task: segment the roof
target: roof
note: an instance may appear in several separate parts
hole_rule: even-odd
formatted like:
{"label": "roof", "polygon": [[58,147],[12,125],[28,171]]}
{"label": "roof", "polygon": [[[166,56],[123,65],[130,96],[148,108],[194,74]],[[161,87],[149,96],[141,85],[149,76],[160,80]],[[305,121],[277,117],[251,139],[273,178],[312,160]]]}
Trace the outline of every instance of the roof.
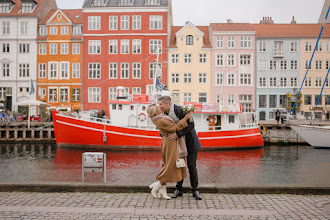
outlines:
{"label": "roof", "polygon": [[[252,25],[256,32],[257,37],[260,38],[317,38],[319,35],[322,25],[323,24],[254,24]],[[322,36],[323,37],[330,37],[330,24],[326,24],[323,31]]]}
{"label": "roof", "polygon": [[[60,9],[64,15],[68,17],[74,25],[75,24],[82,24],[83,22],[82,9]],[[39,24],[41,25],[46,25],[47,21],[56,13],[58,9],[52,9],[48,14],[44,20]],[[77,17],[78,16],[80,17]]]}
{"label": "roof", "polygon": [[[134,0],[132,6],[119,6],[119,1],[121,0],[107,0],[105,5],[103,6],[93,6],[93,1],[95,0],[85,0],[83,7],[143,7],[141,6],[148,7],[156,7],[158,6],[152,5],[145,5],[145,0]],[[168,0],[160,0],[160,5],[158,7],[161,6],[167,6],[168,4]]]}
{"label": "roof", "polygon": [[[196,26],[196,28],[197,28],[204,33],[203,41],[204,43],[204,47],[208,48],[212,46],[211,45],[209,34],[209,26]],[[171,29],[171,37],[169,43],[169,47],[172,48],[178,47],[176,45],[176,36],[175,34],[181,30],[184,26],[172,26]]]}
{"label": "roof", "polygon": [[19,13],[20,9],[21,11],[22,1],[20,0],[11,0],[9,1],[7,2],[13,2],[15,4],[12,9],[9,13],[0,13],[0,16],[34,16],[38,15],[36,14],[43,4],[51,0],[35,0],[33,1],[37,3],[37,6],[32,13]]}
{"label": "roof", "polygon": [[220,31],[218,32],[252,32],[250,31],[254,32],[255,31],[252,25],[248,23],[211,23],[210,26],[212,31],[216,32]]}

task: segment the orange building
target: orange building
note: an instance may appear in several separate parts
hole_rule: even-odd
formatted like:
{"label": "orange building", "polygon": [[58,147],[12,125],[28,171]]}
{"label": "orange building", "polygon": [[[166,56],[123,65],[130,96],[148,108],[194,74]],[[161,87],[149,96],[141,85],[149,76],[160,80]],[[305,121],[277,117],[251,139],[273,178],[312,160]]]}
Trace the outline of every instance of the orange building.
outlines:
{"label": "orange building", "polygon": [[37,99],[51,104],[51,108],[61,109],[71,111],[81,109],[80,97],[82,85],[81,77],[82,73],[81,67],[82,55],[82,43],[83,39],[82,34],[82,9],[66,10],[56,9],[58,10],[52,10],[48,15],[39,25],[38,36],[37,40],[38,46]]}

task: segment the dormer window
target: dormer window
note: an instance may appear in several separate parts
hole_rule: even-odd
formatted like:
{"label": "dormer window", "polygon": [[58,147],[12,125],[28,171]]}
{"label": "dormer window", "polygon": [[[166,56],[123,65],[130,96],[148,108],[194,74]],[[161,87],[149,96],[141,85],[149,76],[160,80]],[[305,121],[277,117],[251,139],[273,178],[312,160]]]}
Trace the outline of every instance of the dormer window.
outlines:
{"label": "dormer window", "polygon": [[21,13],[32,13],[36,5],[37,5],[35,1],[31,0],[22,0]]}
{"label": "dormer window", "polygon": [[9,13],[10,9],[10,3],[8,2],[0,2],[0,13]]}
{"label": "dormer window", "polygon": [[119,2],[118,6],[133,6],[134,2],[134,0],[119,0]]}
{"label": "dormer window", "polygon": [[192,35],[188,35],[186,38],[186,45],[193,45],[193,36]]}
{"label": "dormer window", "polygon": [[159,6],[160,4],[160,0],[145,0],[145,5],[148,6]]}
{"label": "dormer window", "polygon": [[93,6],[105,6],[105,4],[107,0],[94,0],[93,2]]}

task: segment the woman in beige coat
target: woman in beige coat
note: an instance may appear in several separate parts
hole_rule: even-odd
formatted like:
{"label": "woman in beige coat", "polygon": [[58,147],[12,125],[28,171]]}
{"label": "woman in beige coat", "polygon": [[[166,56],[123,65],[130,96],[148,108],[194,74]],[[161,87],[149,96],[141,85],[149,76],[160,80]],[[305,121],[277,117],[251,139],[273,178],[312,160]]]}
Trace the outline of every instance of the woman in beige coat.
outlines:
{"label": "woman in beige coat", "polygon": [[171,199],[167,196],[166,187],[166,182],[175,183],[182,180],[186,177],[186,167],[176,168],[176,160],[187,155],[185,143],[183,138],[175,141],[171,141],[168,137],[168,134],[181,130],[188,126],[187,122],[191,117],[192,113],[188,113],[185,117],[176,124],[170,117],[164,114],[156,104],[153,104],[148,107],[147,112],[149,116],[153,122],[159,130],[162,136],[161,147],[161,151],[163,162],[163,166],[160,172],[155,179],[160,180],[148,186],[152,189],[151,194],[156,198],[160,198]]}

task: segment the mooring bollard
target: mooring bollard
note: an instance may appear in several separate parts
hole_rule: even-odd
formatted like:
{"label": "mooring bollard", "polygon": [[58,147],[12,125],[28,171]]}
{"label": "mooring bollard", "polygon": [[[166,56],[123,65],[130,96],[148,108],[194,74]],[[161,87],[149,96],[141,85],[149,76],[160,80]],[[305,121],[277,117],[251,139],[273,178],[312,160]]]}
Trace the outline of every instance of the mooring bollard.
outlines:
{"label": "mooring bollard", "polygon": [[106,153],[98,152],[86,152],[82,154],[82,182],[86,182],[86,178],[87,172],[98,172],[103,173],[103,182],[106,182]]}

